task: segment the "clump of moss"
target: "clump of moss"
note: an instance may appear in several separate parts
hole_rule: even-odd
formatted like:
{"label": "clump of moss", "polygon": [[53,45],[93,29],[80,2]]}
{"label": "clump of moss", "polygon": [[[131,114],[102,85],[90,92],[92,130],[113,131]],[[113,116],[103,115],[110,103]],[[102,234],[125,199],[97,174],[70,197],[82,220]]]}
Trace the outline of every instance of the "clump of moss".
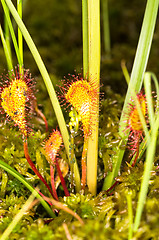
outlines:
{"label": "clump of moss", "polygon": [[[1,199],[0,204],[0,211],[1,215],[0,222],[0,236],[3,232],[8,226],[12,221],[14,216],[15,216],[22,207],[26,200],[25,201],[25,196],[18,197],[13,194],[9,194],[11,195],[7,195],[5,199]],[[24,228],[28,225],[29,225],[33,222],[33,218],[35,214],[35,212],[34,210],[30,210],[26,212],[22,219],[16,226],[10,239],[20,239],[15,237],[17,237],[22,233]]]}
{"label": "clump of moss", "polygon": [[29,225],[27,228],[27,231],[25,233],[25,239],[28,240],[38,240],[36,239],[43,240],[52,240],[53,238],[53,234],[54,236],[53,232],[49,226],[45,224],[43,220],[39,218],[36,222],[32,223],[30,227]]}

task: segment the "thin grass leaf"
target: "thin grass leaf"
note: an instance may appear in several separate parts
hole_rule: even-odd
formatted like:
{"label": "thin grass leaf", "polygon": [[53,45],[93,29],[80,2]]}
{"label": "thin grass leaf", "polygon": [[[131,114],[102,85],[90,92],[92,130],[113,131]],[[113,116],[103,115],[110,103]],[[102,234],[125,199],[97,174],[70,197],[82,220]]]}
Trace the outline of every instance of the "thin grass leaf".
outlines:
{"label": "thin grass leaf", "polygon": [[109,23],[109,13],[108,4],[109,0],[102,0],[101,2],[103,17],[103,23],[104,39],[104,48],[106,55],[106,57],[110,58],[111,54],[110,34]]}
{"label": "thin grass leaf", "polygon": [[155,116],[153,103],[152,98],[153,100],[152,96],[151,81],[151,74],[147,72],[146,74],[145,72],[144,81],[144,86],[146,97],[148,112],[148,116],[151,128],[153,127],[154,120],[155,120],[154,118]]}
{"label": "thin grass leaf", "polygon": [[9,28],[5,14],[4,15],[4,37],[9,51],[10,55],[11,57],[12,55],[11,48],[10,33]]}
{"label": "thin grass leaf", "polygon": [[158,80],[154,73],[150,72],[152,80],[153,80],[155,85],[157,97],[155,109],[155,114],[158,112],[159,108],[159,87]]}
{"label": "thin grass leaf", "polygon": [[[19,28],[18,26],[18,42],[20,55],[22,62],[23,65],[23,37],[20,29]],[[22,0],[17,0],[17,10],[20,17],[22,20]]]}

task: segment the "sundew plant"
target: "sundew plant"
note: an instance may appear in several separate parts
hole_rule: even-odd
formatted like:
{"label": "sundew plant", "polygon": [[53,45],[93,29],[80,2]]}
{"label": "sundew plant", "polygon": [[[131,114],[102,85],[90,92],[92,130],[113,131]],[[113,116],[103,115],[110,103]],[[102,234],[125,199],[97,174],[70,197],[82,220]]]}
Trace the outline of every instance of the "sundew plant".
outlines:
{"label": "sundew plant", "polygon": [[[115,236],[120,235],[118,239],[139,239],[146,236],[144,239],[156,239],[156,230],[154,222],[154,232],[151,236],[147,223],[150,219],[145,220],[145,229],[143,221],[148,206],[152,207],[154,203],[149,194],[157,183],[158,169],[155,163],[157,156],[155,155],[158,136],[159,120],[158,104],[159,98],[159,90],[158,81],[154,73],[146,71],[154,34],[159,4],[158,0],[147,0],[140,34],[131,73],[129,74],[124,60],[121,64],[121,70],[128,86],[118,123],[116,120],[116,133],[110,126],[111,118],[106,115],[109,107],[107,94],[103,95],[101,91],[102,83],[100,72],[101,55],[111,61],[111,41],[110,37],[108,0],[81,0],[82,23],[83,63],[81,73],[69,73],[59,80],[59,88],[55,91],[56,83],[51,78],[34,42],[22,19],[23,0],[17,0],[16,4],[9,0],[0,0],[4,15],[4,25],[0,25],[0,35],[5,57],[2,60],[7,62],[8,71],[1,73],[0,92],[0,111],[2,118],[2,129],[10,129],[10,138],[14,136],[19,145],[19,149],[12,143],[12,147],[6,147],[2,152],[4,143],[0,146],[1,190],[3,198],[9,194],[9,178],[18,180],[28,192],[14,215],[14,221],[6,220],[4,206],[2,206],[2,223],[4,227],[0,228],[1,239],[7,239],[13,230],[18,233],[18,228],[24,227],[21,221],[25,214],[29,214],[28,221],[33,217],[40,216],[36,226],[28,227],[30,236],[24,231],[25,239],[33,239],[35,232],[37,239],[40,234],[48,234],[48,239],[64,239],[55,237],[65,232],[65,239],[89,239],[98,239],[100,231],[106,239],[117,239]],[[59,126],[48,126],[48,121],[40,109],[36,97],[36,84],[30,70],[26,69],[23,44],[24,40],[32,55],[44,82]],[[32,124],[35,114],[44,123],[43,134]],[[101,45],[101,19],[104,32],[102,35],[104,39],[104,54]],[[39,202],[47,213],[47,217],[40,220],[46,213],[42,213],[38,210]],[[13,161],[19,156],[23,159],[20,164]],[[96,221],[95,232],[92,236],[93,221]],[[20,190],[12,201],[19,197]],[[122,202],[128,207],[124,210]],[[33,194],[28,198],[29,191]],[[40,226],[44,231],[40,233]],[[149,188],[152,182],[154,187]],[[80,235],[83,230],[85,235]],[[99,181],[101,175],[103,180]]]}

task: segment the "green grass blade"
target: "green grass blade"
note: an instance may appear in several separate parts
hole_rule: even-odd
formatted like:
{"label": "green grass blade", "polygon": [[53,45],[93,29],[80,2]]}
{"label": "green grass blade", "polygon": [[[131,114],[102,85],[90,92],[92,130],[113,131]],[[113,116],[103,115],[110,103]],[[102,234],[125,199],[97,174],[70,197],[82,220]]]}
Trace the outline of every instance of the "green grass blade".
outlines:
{"label": "green grass blade", "polygon": [[[41,74],[45,83],[51,102],[54,109],[55,113],[59,126],[63,139],[68,158],[69,160],[69,136],[65,121],[63,115],[57,96],[46,68],[36,47],[29,33],[15,8],[13,4],[10,0],[5,0],[17,24],[20,29],[27,44],[33,56]],[[74,177],[76,189],[77,193],[80,189],[80,177],[77,162],[75,162],[74,167]]]}
{"label": "green grass blade", "polygon": [[1,0],[1,1],[4,11],[7,21],[10,31],[12,39],[14,46],[18,61],[19,65],[22,65],[22,61],[21,59],[19,50],[16,38],[13,27],[10,17],[10,16],[7,5],[6,6],[5,0]]}
{"label": "green grass blade", "polygon": [[128,192],[126,196],[127,200],[128,210],[129,227],[128,236],[128,240],[131,240],[133,235],[133,214],[132,199],[132,192]]}
{"label": "green grass blade", "polygon": [[106,57],[110,58],[111,54],[110,37],[109,22],[109,13],[108,4],[109,0],[102,0],[101,2],[103,17],[103,22],[104,38],[104,48],[106,55]]}
{"label": "green grass blade", "polygon": [[4,36],[7,46],[7,47],[9,51],[10,56],[12,56],[11,48],[10,37],[10,33],[9,28],[6,17],[4,14]]}
{"label": "green grass blade", "polygon": [[156,90],[157,97],[155,109],[155,113],[157,113],[159,109],[159,87],[158,80],[155,75],[154,73],[150,72],[152,79],[154,82]]}
{"label": "green grass blade", "polygon": [[[19,28],[18,26],[18,42],[20,55],[22,62],[23,65],[23,37],[20,29]],[[20,17],[22,20],[22,0],[17,0],[17,10]]]}
{"label": "green grass blade", "polygon": [[33,193],[34,191],[34,196],[39,199],[40,202],[51,217],[55,218],[56,217],[55,215],[49,206],[39,194],[36,190],[36,193],[35,190],[26,180],[23,176],[19,174],[16,170],[11,167],[6,163],[1,160],[0,161],[0,168],[2,168],[16,178],[24,185]]}
{"label": "green grass blade", "polygon": [[5,55],[8,67],[8,71],[9,70],[13,69],[12,60],[9,49],[8,50],[8,46],[6,42],[3,34],[3,31],[0,24],[0,34],[2,42]]}

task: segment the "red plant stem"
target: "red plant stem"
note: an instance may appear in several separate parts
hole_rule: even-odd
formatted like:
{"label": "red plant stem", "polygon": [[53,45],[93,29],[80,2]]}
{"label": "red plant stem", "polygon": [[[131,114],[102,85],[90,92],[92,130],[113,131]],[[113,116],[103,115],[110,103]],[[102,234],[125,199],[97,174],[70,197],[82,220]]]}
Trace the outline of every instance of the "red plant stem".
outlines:
{"label": "red plant stem", "polygon": [[24,142],[24,151],[25,157],[30,166],[34,172],[40,179],[45,185],[53,197],[54,199],[54,196],[51,189],[45,180],[39,172],[32,161],[29,155],[27,141],[27,139],[25,139]]}
{"label": "red plant stem", "polygon": [[86,136],[84,139],[84,143],[82,155],[81,165],[82,167],[82,174],[81,183],[81,187],[84,191],[86,184],[86,168],[87,170],[86,163],[87,149],[88,143],[88,139]]}
{"label": "red plant stem", "polygon": [[136,155],[134,160],[132,164],[132,167],[134,167],[138,158],[139,154],[139,139],[137,145]]}
{"label": "red plant stem", "polygon": [[120,181],[115,181],[115,182],[110,188],[106,190],[106,192],[110,192],[119,182]]}
{"label": "red plant stem", "polygon": [[37,106],[36,105],[35,110],[37,113],[37,115],[38,113],[40,117],[44,120],[45,124],[46,132],[48,132],[48,125],[45,115],[39,110]]}
{"label": "red plant stem", "polygon": [[61,182],[62,185],[66,196],[70,196],[70,194],[66,186],[66,184],[61,171],[60,167],[58,163],[58,161],[56,158],[56,166],[58,174],[60,178]]}
{"label": "red plant stem", "polygon": [[50,166],[50,170],[51,182],[52,189],[54,196],[54,197],[58,202],[58,198],[55,186],[54,175],[54,168],[51,164]]}

